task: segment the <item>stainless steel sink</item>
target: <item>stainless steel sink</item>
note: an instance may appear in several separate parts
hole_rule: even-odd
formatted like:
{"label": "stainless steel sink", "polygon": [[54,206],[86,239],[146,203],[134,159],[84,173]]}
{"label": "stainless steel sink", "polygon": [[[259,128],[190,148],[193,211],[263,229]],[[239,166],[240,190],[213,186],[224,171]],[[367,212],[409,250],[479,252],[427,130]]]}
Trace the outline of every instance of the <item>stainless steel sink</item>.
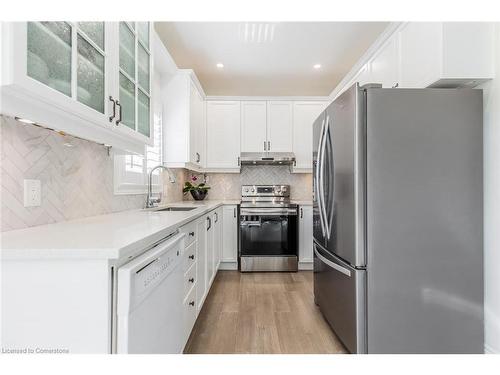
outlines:
{"label": "stainless steel sink", "polygon": [[156,211],[190,211],[195,209],[198,207],[168,207],[164,208],[155,210]]}

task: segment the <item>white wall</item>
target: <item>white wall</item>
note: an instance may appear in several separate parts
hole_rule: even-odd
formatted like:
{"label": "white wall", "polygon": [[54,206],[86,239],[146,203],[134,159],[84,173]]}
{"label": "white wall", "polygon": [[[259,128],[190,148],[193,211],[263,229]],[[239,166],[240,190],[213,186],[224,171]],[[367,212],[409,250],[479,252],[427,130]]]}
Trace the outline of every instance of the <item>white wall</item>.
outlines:
{"label": "white wall", "polygon": [[496,26],[495,79],[481,86],[484,90],[484,249],[485,279],[485,348],[487,352],[500,353],[500,22]]}

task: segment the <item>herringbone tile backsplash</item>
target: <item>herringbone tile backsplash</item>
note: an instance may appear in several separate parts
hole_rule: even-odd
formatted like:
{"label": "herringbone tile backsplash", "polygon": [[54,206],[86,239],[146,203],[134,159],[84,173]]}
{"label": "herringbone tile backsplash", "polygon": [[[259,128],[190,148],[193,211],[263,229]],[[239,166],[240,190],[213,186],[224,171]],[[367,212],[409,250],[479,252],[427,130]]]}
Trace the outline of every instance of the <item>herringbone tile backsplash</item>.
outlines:
{"label": "herringbone tile backsplash", "polygon": [[[12,118],[0,115],[1,166],[0,171],[1,202],[0,231],[5,231],[132,209],[142,208],[145,201],[145,195],[115,195],[113,189],[113,158],[108,156],[107,149],[101,145],[69,136],[63,136],[53,131],[19,122]],[[211,187],[208,199],[240,199],[241,184],[291,184],[292,199],[309,200],[312,194],[311,174],[291,174],[287,166],[250,166],[242,168],[241,174],[226,174],[212,173],[208,174],[208,183]],[[164,202],[173,202],[192,198],[188,195],[183,197],[182,189],[185,179],[189,178],[191,172],[180,169],[174,171],[177,177],[177,183],[172,184],[164,177]],[[39,179],[42,184],[42,204],[38,207],[23,207],[23,179]]]}
{"label": "herringbone tile backsplash", "polygon": [[[1,211],[0,230],[4,231],[45,224],[142,207],[145,199],[145,195],[113,195],[113,158],[108,156],[107,149],[101,145],[69,136],[62,136],[53,131],[21,123],[9,117],[0,116],[1,132]],[[40,179],[42,184],[42,205],[38,207],[23,207],[23,179]]]}
{"label": "herringbone tile backsplash", "polygon": [[[288,166],[242,166],[240,174],[208,173],[208,184],[211,188],[208,195],[208,199],[239,199],[241,196],[241,185],[252,184],[258,185],[273,184],[287,184],[291,186],[291,198],[297,200],[312,200],[312,174],[291,174]],[[187,172],[187,179],[191,174]]]}

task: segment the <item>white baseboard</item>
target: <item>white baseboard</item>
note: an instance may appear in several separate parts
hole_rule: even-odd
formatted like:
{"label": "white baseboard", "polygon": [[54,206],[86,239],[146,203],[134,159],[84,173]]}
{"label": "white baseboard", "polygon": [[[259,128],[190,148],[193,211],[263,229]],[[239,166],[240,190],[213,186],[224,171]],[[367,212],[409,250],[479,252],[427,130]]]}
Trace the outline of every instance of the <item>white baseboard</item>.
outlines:
{"label": "white baseboard", "polygon": [[313,270],[313,262],[299,262],[298,265],[298,269],[301,270]]}
{"label": "white baseboard", "polygon": [[221,262],[219,266],[219,270],[237,270],[238,268],[238,263],[236,262]]}

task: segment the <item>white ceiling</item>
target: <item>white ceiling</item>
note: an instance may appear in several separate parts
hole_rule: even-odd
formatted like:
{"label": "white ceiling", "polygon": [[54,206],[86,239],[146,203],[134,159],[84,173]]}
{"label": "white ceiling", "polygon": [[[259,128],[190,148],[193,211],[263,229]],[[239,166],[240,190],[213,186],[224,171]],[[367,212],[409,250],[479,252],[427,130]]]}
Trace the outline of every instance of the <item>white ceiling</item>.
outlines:
{"label": "white ceiling", "polygon": [[[179,68],[190,68],[194,70],[207,95],[261,95],[265,96],[294,95],[328,95],[388,24],[384,22],[285,22],[281,23],[243,22],[156,22],[155,28]],[[224,63],[224,69],[217,69],[216,63]],[[317,70],[313,69],[313,64],[321,64],[321,68]]]}

